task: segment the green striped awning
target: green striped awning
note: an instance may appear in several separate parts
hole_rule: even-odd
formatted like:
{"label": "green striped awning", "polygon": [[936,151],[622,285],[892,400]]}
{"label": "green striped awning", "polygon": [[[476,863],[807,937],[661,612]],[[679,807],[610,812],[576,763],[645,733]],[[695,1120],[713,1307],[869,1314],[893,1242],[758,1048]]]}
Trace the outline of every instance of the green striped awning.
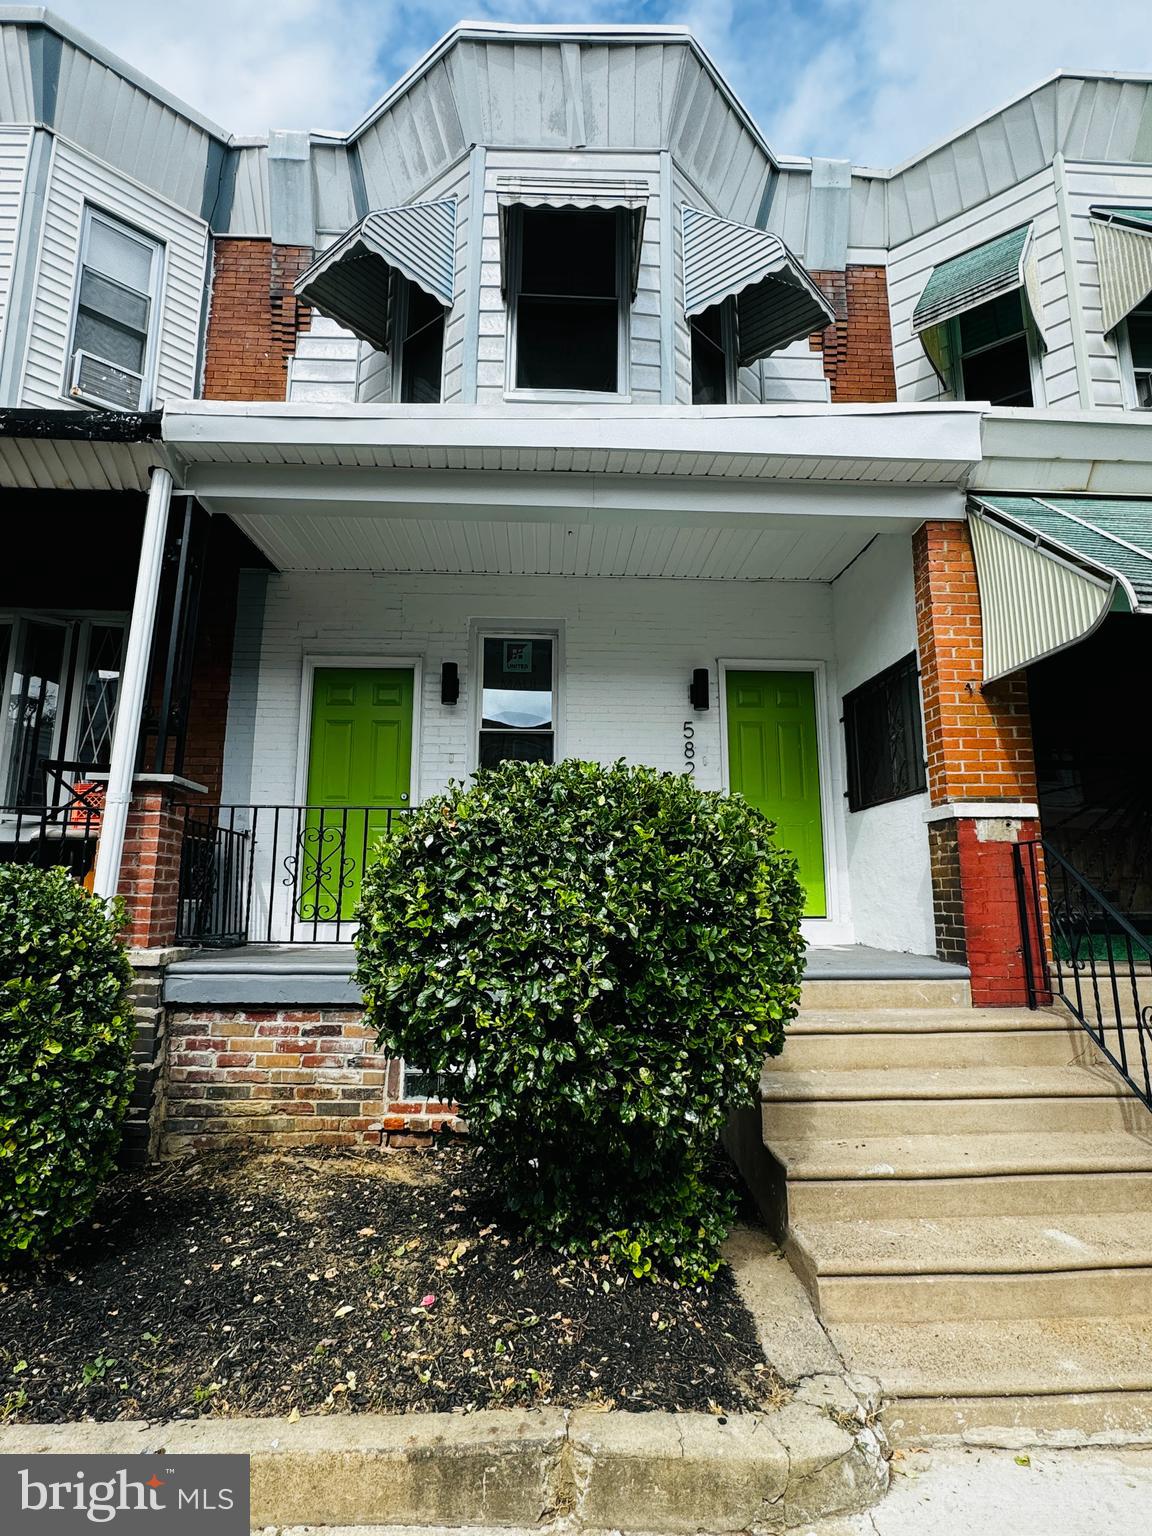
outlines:
{"label": "green striped awning", "polygon": [[1092,227],[1099,274],[1103,332],[1107,335],[1152,293],[1152,209],[1127,206],[1097,205],[1091,207]]}
{"label": "green striped awning", "polygon": [[1062,496],[1045,497],[981,495],[970,502],[971,528],[980,590],[985,682],[1012,672],[1089,635],[1111,610],[1152,614],[1152,500]]}
{"label": "green striped awning", "polygon": [[941,263],[934,268],[913,312],[913,329],[920,333],[1025,285],[1024,262],[1032,226],[1025,224],[972,249]]}

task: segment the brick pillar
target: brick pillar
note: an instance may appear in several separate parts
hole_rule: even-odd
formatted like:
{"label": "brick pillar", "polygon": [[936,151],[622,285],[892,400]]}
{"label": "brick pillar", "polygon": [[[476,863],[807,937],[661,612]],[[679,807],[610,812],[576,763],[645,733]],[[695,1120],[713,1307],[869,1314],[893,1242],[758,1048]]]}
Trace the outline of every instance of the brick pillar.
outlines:
{"label": "brick pillar", "polygon": [[1040,836],[1035,812],[1036,784],[1026,680],[1022,674],[985,686],[982,682],[982,634],[975,562],[966,523],[929,521],[914,537],[914,568],[930,797],[933,809],[929,829],[933,894],[940,957],[967,961],[971,974],[973,1002],[981,1006],[1018,1005],[1028,1002],[1022,938],[1017,905],[1014,844]]}
{"label": "brick pillar", "polygon": [[810,339],[812,349],[822,351],[824,370],[833,403],[889,402],[897,399],[886,273],[884,267],[850,266],[843,271],[815,271],[810,274],[833,307],[835,317],[830,326]]}
{"label": "brick pillar", "polygon": [[175,942],[178,901],[178,887],[184,814],[182,805],[176,802],[172,785],[147,786],[134,791],[126,831],[119,890],[128,910],[127,940],[133,948],[152,949],[169,947]]}

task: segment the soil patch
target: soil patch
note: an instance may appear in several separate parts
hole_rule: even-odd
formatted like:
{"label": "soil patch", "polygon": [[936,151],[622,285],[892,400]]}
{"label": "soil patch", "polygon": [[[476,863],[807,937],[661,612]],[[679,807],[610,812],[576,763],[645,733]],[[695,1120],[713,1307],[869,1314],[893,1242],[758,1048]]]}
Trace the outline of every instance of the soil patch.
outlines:
{"label": "soil patch", "polygon": [[636,1410],[743,1411],[771,1406],[781,1393],[727,1267],[709,1287],[683,1288],[665,1280],[633,1281],[603,1262],[566,1259],[527,1244],[491,1206],[468,1149],[446,1148],[424,1156],[218,1156],[119,1175],[95,1212],[50,1259],[6,1271],[0,1279],[0,1419],[42,1422],[338,1412],[468,1411],[491,1406],[595,1405]]}

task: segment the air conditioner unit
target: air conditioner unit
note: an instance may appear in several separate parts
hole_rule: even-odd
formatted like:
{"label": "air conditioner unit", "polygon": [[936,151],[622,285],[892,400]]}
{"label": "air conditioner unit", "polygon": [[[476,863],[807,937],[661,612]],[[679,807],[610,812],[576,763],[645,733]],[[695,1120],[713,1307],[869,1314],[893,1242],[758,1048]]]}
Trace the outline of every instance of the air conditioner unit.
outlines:
{"label": "air conditioner unit", "polygon": [[115,409],[126,410],[140,410],[144,392],[144,380],[143,375],[81,350],[74,354],[70,393],[72,397]]}

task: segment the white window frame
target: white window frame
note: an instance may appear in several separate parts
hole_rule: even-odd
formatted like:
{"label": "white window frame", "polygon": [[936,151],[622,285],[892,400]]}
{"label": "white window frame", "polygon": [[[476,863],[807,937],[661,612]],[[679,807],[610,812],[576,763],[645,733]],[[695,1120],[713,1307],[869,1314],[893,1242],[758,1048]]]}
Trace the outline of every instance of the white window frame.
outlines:
{"label": "white window frame", "polygon": [[1136,371],[1133,358],[1128,327],[1128,316],[1115,330],[1116,344],[1121,377],[1125,408],[1132,411],[1145,412],[1152,410],[1152,406],[1140,405],[1136,383]]}
{"label": "white window frame", "polygon": [[[391,303],[392,307],[390,339],[391,369],[391,396],[393,403],[403,403],[404,348],[407,340],[407,325],[411,279],[399,277],[392,285]],[[446,346],[447,312],[445,310],[440,363],[440,404],[444,399],[444,366]]]}
{"label": "white window frame", "polygon": [[483,711],[483,652],[485,639],[546,639],[552,642],[553,763],[557,764],[565,759],[565,746],[560,682],[563,668],[563,627],[558,624],[522,624],[514,620],[477,620],[472,624],[470,672],[474,682],[469,712],[469,736],[467,754],[468,773],[476,772],[479,767],[479,745]]}
{"label": "white window frame", "polygon": [[[735,300],[730,296],[721,301],[721,341],[725,364],[725,404],[738,404],[739,377],[738,348],[738,330]],[[691,367],[691,351],[693,344],[692,320],[699,317],[690,317],[689,322],[689,358]]]}
{"label": "white window frame", "polygon": [[523,205],[517,205],[509,211],[513,216],[508,224],[506,325],[507,329],[505,396],[506,400],[564,403],[585,402],[630,403],[630,326],[632,303],[632,233],[629,211],[615,208],[616,226],[617,301],[618,309],[617,345],[617,391],[548,390],[517,387],[517,319],[521,272],[521,238]]}
{"label": "white window frame", "polygon": [[718,687],[721,781],[724,794],[731,793],[728,743],[727,680],[728,671],[799,672],[813,674],[825,872],[826,916],[802,918],[802,931],[812,943],[827,945],[855,943],[855,933],[851,918],[843,798],[837,791],[847,782],[837,703],[837,683],[834,667],[826,660],[804,659],[767,660],[763,659],[719,658],[718,665]]}
{"label": "white window frame", "polygon": [[[1019,408],[1043,408],[1046,402],[1042,355],[1038,333],[1021,289],[1015,290],[1020,304],[1023,333],[1027,347],[1032,395],[1032,406]],[[984,348],[979,348],[966,353],[961,349],[960,323],[962,315],[947,321],[953,398],[960,401],[967,398],[964,391],[963,366],[964,358],[977,356],[980,352],[1002,345],[1020,333],[1015,332],[1009,337],[1004,337]]]}
{"label": "white window frame", "polygon": [[148,294],[149,306],[148,329],[142,370],[141,398],[137,410],[150,410],[154,400],[166,249],[165,242],[158,236],[140,228],[94,203],[85,202],[83,206],[82,225],[73,284],[64,375],[62,381],[61,398],[71,405],[80,401],[102,409],[119,409],[105,402],[71,391],[77,353],[76,337],[81,285],[93,223],[102,223],[150,248],[152,252]]}
{"label": "white window frame", "polygon": [[[73,632],[70,637],[66,634],[65,645],[72,641],[71,657],[64,651],[72,677],[62,680],[62,688],[69,692],[75,704],[68,722],[67,737],[61,740],[62,720],[55,721],[51,753],[54,758],[74,758],[80,725],[78,690],[87,667],[92,627],[96,625],[122,628],[126,635],[130,616],[122,612],[91,610],[68,612],[33,609],[7,608],[0,611],[0,625],[12,625],[12,642],[0,682],[0,807],[6,801],[12,733],[8,710],[22,627],[30,623],[53,625]],[[0,814],[0,821],[11,818]]]}

